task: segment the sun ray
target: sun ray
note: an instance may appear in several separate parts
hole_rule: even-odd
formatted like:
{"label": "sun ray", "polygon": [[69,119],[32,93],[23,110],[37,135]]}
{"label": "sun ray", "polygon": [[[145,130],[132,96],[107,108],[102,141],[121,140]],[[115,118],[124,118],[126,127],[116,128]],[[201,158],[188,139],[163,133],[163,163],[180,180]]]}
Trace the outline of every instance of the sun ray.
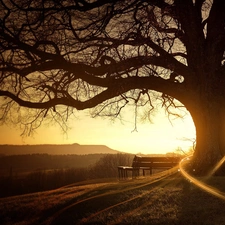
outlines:
{"label": "sun ray", "polygon": [[207,177],[210,177],[215,174],[215,173],[223,164],[225,160],[225,155],[215,166],[209,173]]}
{"label": "sun ray", "polygon": [[208,185],[201,181],[193,177],[185,171],[184,166],[184,164],[188,163],[190,159],[190,156],[181,160],[179,164],[180,171],[185,178],[186,178],[195,185],[202,189],[203,190],[223,200],[225,200],[225,193],[220,191],[217,189],[209,185]]}

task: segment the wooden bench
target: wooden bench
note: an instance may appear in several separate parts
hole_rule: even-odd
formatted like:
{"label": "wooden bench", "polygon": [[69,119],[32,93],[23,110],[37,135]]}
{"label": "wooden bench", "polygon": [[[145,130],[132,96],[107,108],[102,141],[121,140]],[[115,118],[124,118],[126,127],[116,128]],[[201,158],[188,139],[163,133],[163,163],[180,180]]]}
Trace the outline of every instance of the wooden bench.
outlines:
{"label": "wooden bench", "polygon": [[153,169],[168,169],[173,167],[177,165],[181,159],[180,157],[144,157],[135,155],[134,159],[133,160],[132,166],[118,166],[118,175],[120,180],[123,179],[127,179],[128,177],[128,171],[131,171],[132,175],[132,178],[135,178],[139,176],[140,174],[141,169],[142,171],[143,176],[145,176],[145,171],[148,170],[150,171],[150,175],[152,175],[153,171]]}

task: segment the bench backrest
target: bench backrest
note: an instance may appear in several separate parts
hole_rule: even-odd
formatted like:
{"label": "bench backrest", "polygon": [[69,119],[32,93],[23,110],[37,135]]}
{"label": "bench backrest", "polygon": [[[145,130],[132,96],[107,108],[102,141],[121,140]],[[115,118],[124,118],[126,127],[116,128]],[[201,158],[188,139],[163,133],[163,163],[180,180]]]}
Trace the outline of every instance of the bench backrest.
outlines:
{"label": "bench backrest", "polygon": [[178,164],[181,159],[180,157],[147,157],[135,156],[133,160],[132,167],[143,167],[160,168],[169,168],[174,166]]}

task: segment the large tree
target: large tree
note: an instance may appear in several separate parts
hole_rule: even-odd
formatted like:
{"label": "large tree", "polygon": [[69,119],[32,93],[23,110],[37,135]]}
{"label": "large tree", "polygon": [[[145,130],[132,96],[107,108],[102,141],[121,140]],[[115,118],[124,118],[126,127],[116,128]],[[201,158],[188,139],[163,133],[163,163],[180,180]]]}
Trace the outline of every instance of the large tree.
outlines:
{"label": "large tree", "polygon": [[1,121],[6,121],[11,119],[13,123],[19,122],[25,125],[28,131],[40,125],[43,119],[50,117],[62,122],[76,110],[95,108],[95,115],[119,115],[125,106],[133,103],[136,108],[147,106],[146,110],[149,114],[155,107],[154,103],[163,105],[167,111],[171,112],[170,108],[184,106],[191,113],[196,129],[196,147],[193,160],[195,168],[198,173],[204,173],[213,167],[225,154],[225,62],[225,1],[219,0],[81,0],[74,1],[68,0],[36,0],[0,0],[0,71]]}

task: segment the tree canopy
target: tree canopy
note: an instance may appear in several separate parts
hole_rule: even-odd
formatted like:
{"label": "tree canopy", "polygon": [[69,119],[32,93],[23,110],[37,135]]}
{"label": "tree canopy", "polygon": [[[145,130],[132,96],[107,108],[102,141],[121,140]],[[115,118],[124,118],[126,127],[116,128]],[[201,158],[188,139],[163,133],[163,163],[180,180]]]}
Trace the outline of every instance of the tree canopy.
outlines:
{"label": "tree canopy", "polygon": [[[39,126],[42,120],[50,115],[54,118],[63,121],[73,113],[75,109],[80,110],[95,107],[95,115],[119,115],[124,106],[132,103],[137,107],[146,106],[148,115],[155,107],[154,103],[160,104],[168,110],[172,107],[185,106],[190,113],[196,126],[197,142],[196,159],[202,158],[204,154],[213,159],[209,165],[213,165],[225,154],[225,144],[221,143],[221,134],[213,135],[214,140],[207,139],[216,129],[223,131],[222,123],[216,123],[218,127],[204,127],[204,122],[211,125],[216,116],[223,114],[225,93],[224,89],[225,79],[225,1],[214,0],[128,0],[92,0],[64,1],[0,0],[0,71],[1,121],[5,121],[9,118],[16,118],[21,122],[30,125],[29,130]],[[208,154],[202,153],[206,146]],[[20,110],[22,106],[28,110]],[[213,146],[213,142],[219,144]],[[21,119],[25,118],[26,122]]]}

